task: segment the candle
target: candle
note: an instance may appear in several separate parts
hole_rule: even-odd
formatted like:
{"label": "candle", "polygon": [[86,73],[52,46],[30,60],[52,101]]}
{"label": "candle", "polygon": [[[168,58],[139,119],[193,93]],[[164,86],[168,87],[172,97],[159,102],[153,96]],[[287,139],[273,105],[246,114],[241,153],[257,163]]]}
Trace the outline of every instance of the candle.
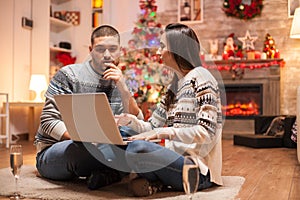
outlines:
{"label": "candle", "polygon": [[200,58],[203,62],[205,60],[205,56],[203,52],[201,52],[200,54]]}
{"label": "candle", "polygon": [[275,53],[274,58],[280,58],[280,53],[278,49],[276,49]]}
{"label": "candle", "polygon": [[255,59],[261,59],[261,53],[259,51],[255,51]]}
{"label": "candle", "polygon": [[248,60],[255,59],[255,53],[252,51],[248,52],[247,53],[247,58]]}
{"label": "candle", "polygon": [[267,59],[267,55],[264,51],[261,55],[261,59]]}

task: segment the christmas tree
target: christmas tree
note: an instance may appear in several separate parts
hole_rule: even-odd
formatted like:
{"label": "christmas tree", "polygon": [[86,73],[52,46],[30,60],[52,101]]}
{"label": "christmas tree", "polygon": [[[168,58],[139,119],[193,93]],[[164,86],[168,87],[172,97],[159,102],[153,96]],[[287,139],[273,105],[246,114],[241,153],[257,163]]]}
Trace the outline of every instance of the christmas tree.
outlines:
{"label": "christmas tree", "polygon": [[156,0],[140,0],[139,2],[139,6],[141,10],[140,12],[138,21],[137,21],[133,31],[133,40],[134,40],[137,47],[142,48],[155,48],[159,46],[159,40],[162,33],[161,23],[157,23],[156,16],[157,7],[156,4]]}
{"label": "christmas tree", "polygon": [[156,5],[156,0],[139,0],[139,6],[141,10],[134,28],[132,32],[132,38],[128,42],[128,47],[123,49],[123,55],[121,59],[123,72],[127,82],[137,101],[141,105],[145,102],[155,104],[159,102],[161,94],[162,94],[171,77],[171,73],[168,69],[164,67],[159,57],[156,53],[160,43],[160,38],[163,31],[161,24],[157,22],[156,17],[157,6]]}

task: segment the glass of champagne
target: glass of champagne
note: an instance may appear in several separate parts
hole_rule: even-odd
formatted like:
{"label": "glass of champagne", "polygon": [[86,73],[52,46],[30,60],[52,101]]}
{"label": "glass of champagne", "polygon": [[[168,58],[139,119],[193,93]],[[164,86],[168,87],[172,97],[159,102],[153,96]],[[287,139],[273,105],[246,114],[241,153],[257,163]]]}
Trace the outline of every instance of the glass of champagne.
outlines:
{"label": "glass of champagne", "polygon": [[20,194],[18,190],[18,178],[19,180],[21,166],[23,165],[23,158],[22,149],[22,145],[11,145],[10,150],[10,166],[13,174],[15,178],[15,191],[13,195],[10,199],[19,199],[21,198]]}
{"label": "glass of champagne", "polygon": [[185,156],[184,158],[183,171],[182,169],[183,187],[184,189],[186,194],[188,195],[188,199],[191,200],[192,198],[193,193],[194,193],[198,190],[199,180],[199,176],[200,171],[197,162],[195,162],[193,157],[191,156]]}

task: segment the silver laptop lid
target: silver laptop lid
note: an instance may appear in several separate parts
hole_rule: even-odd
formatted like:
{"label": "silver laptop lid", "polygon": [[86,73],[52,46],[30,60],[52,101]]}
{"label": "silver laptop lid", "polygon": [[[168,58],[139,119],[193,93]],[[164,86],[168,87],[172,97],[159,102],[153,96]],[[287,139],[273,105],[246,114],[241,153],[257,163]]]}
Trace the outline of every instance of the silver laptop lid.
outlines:
{"label": "silver laptop lid", "polygon": [[76,141],[102,143],[123,145],[124,143],[117,126],[109,103],[105,93],[91,93],[87,94],[65,94],[53,96],[57,104],[58,108],[61,113],[63,121],[64,121],[72,140]]}

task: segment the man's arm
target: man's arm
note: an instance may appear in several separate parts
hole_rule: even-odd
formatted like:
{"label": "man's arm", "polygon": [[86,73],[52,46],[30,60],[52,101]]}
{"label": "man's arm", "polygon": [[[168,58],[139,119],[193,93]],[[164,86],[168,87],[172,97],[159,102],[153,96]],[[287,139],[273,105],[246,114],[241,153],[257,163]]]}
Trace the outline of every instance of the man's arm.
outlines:
{"label": "man's arm", "polygon": [[65,131],[61,138],[61,140],[67,140],[71,139],[70,135],[69,134],[67,130],[66,133]]}
{"label": "man's arm", "polygon": [[114,80],[119,91],[120,91],[121,95],[122,103],[124,108],[124,112],[127,113],[129,113],[136,116],[140,119],[143,119],[143,115],[135,100],[132,96],[126,84],[121,70],[117,66],[112,63],[106,63],[106,65],[110,67],[110,68],[105,71],[103,75],[103,78],[110,80]]}
{"label": "man's arm", "polygon": [[65,74],[61,70],[56,73],[56,74],[50,82],[48,89],[45,95],[46,97],[45,104],[41,114],[41,129],[43,133],[41,134],[46,135],[48,135],[55,139],[59,141],[59,140],[68,139],[69,137],[66,133],[67,131],[66,127],[61,117],[61,115],[59,111],[53,96],[57,94],[65,94],[72,93],[72,92],[68,87],[64,87],[64,85],[68,85],[67,82],[67,78]]}

